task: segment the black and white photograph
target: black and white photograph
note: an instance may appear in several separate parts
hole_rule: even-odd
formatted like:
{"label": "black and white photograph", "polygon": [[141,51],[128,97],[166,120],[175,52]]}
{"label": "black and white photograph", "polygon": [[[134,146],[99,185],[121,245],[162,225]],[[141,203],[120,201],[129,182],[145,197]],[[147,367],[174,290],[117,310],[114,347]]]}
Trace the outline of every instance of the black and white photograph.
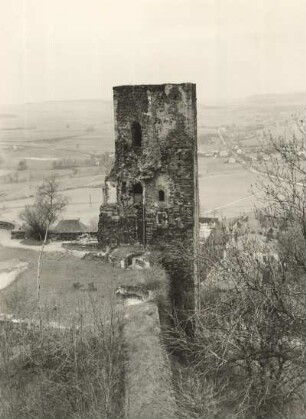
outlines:
{"label": "black and white photograph", "polygon": [[0,419],[306,419],[306,0],[0,0]]}

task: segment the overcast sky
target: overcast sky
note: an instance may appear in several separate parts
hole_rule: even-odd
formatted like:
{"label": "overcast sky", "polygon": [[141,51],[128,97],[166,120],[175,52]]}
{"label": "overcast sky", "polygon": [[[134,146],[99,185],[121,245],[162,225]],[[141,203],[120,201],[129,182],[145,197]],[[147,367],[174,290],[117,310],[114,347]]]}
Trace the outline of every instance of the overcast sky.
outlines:
{"label": "overcast sky", "polygon": [[0,0],[0,103],[19,103],[51,100],[112,99],[112,85],[148,83],[183,82],[189,81],[197,83],[198,98],[203,102],[214,100],[228,100],[255,94],[306,91],[306,0]]}

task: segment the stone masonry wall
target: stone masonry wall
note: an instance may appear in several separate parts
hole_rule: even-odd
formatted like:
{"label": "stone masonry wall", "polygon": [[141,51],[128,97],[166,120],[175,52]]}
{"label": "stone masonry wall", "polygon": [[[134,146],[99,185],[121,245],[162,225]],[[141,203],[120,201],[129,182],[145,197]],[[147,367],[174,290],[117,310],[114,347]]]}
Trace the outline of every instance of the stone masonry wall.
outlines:
{"label": "stone masonry wall", "polygon": [[100,245],[104,247],[109,246],[113,248],[121,244],[135,244],[137,240],[136,239],[136,221],[134,216],[123,216],[119,214],[119,210],[118,205],[105,205],[101,207],[99,220],[98,239]]}
{"label": "stone masonry wall", "polygon": [[[194,215],[194,209],[197,204],[196,199],[196,188],[194,184],[197,146],[196,135],[196,100],[195,85],[189,83],[180,85],[136,86],[122,86],[114,88],[114,94],[116,150],[116,159],[115,166],[118,185],[117,195],[119,204],[124,214],[127,207],[133,205],[131,186],[140,181],[143,186],[145,197],[146,239],[147,244],[159,244],[164,236],[168,242],[172,235],[174,243],[178,239],[193,238]],[[142,144],[140,148],[134,147],[131,132],[131,124],[135,121],[140,124],[142,132]],[[157,224],[157,212],[164,212],[168,215],[168,229],[162,228]],[[162,203],[158,202],[158,191],[162,187],[166,194],[166,201]],[[127,184],[126,189],[122,188],[123,181]]]}
{"label": "stone masonry wall", "polygon": [[[171,256],[174,265],[169,267],[170,274],[176,271],[173,287],[182,300],[187,301],[183,293],[194,294],[197,273],[196,258],[198,234],[197,136],[196,105],[196,88],[193,83],[178,84],[125,86],[114,87],[115,139],[115,163],[111,174],[117,185],[117,205],[119,221],[134,217],[135,241],[147,246],[162,246]],[[109,226],[103,214],[104,210],[102,205],[100,214],[99,241],[108,234]],[[188,249],[189,255],[187,259],[179,256],[180,250]],[[114,231],[126,224],[118,221],[117,225],[113,224]],[[182,272],[182,278],[178,279],[177,272]],[[186,306],[194,307],[194,301]],[[177,269],[181,263],[183,269]],[[165,199],[160,199],[161,192]]]}

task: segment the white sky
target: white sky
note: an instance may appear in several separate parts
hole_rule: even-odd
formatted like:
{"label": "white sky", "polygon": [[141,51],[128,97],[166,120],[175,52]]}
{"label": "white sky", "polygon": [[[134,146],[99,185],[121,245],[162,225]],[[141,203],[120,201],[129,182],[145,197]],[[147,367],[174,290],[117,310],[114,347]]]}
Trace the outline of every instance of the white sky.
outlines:
{"label": "white sky", "polygon": [[112,85],[125,84],[178,82],[190,81],[197,83],[198,97],[201,101],[220,100],[242,97],[254,94],[306,91],[306,0],[0,0],[0,103],[19,103],[49,100],[98,99],[112,99]]}

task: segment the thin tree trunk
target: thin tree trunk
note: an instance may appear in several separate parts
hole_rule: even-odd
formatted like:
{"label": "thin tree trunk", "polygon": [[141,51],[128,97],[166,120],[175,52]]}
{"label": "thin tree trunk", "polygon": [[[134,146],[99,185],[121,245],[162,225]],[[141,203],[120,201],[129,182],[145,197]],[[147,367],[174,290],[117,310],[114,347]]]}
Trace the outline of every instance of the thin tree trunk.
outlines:
{"label": "thin tree trunk", "polygon": [[41,281],[40,279],[41,267],[41,263],[45,245],[46,245],[47,237],[48,236],[49,222],[48,224],[45,233],[44,239],[43,242],[39,255],[37,266],[37,279],[36,283],[37,287],[37,307],[40,323],[41,321],[41,315],[40,296]]}

